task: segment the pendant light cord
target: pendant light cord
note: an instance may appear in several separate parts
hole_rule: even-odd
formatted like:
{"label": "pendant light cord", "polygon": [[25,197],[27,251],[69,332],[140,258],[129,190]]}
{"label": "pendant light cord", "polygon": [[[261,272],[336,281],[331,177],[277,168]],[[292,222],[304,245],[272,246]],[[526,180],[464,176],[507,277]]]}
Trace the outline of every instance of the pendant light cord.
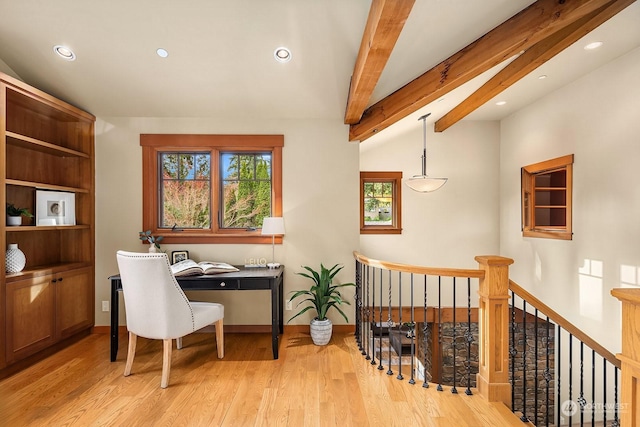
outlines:
{"label": "pendant light cord", "polygon": [[426,118],[431,115],[431,113],[427,113],[418,119],[423,121],[423,145],[422,166],[422,176],[426,176]]}

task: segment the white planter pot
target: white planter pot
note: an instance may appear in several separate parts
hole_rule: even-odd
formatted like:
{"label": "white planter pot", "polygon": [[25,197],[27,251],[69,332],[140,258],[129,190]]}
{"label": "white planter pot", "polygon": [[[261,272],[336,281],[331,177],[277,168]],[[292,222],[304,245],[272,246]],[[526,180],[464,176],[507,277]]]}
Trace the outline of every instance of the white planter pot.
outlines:
{"label": "white planter pot", "polygon": [[22,223],[22,217],[20,216],[11,216],[7,215],[6,218],[6,222],[7,226],[20,226]]}
{"label": "white planter pot", "polygon": [[321,321],[315,318],[310,322],[310,327],[311,337],[315,345],[324,345],[328,344],[331,338],[332,332],[332,323],[330,319],[326,319]]}

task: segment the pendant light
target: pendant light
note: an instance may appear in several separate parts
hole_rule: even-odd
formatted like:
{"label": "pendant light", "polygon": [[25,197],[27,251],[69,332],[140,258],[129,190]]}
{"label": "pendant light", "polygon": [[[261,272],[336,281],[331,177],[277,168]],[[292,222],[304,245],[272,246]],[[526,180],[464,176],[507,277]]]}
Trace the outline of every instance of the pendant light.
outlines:
{"label": "pendant light", "polygon": [[406,181],[407,184],[412,190],[425,193],[434,191],[440,188],[447,182],[448,178],[431,178],[426,175],[426,118],[432,113],[428,113],[418,119],[423,121],[423,143],[422,166],[422,175],[415,175]]}

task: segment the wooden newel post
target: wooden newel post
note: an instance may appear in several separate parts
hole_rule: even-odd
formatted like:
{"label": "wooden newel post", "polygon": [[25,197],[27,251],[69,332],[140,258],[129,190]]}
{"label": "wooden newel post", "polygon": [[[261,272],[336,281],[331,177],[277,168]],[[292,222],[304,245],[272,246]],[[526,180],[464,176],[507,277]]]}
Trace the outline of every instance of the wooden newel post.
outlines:
{"label": "wooden newel post", "polygon": [[480,269],[485,271],[485,277],[479,281],[479,370],[477,376],[477,387],[479,394],[489,401],[496,402],[502,402],[511,409],[511,385],[509,381],[509,267],[514,261],[509,258],[494,256],[479,256],[475,257]]}
{"label": "wooden newel post", "polygon": [[621,362],[621,394],[619,410],[621,427],[633,427],[640,426],[640,289],[618,288],[620,289],[612,289],[611,294],[622,302],[622,353],[615,355]]}

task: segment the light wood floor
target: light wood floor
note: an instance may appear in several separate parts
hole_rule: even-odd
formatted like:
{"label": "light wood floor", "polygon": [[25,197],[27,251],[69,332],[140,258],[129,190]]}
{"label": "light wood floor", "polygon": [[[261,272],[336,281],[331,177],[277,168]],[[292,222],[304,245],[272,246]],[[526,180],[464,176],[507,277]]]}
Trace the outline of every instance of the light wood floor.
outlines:
{"label": "light wood floor", "polygon": [[336,334],[328,346],[318,347],[313,345],[308,334],[291,334],[281,337],[279,360],[272,360],[270,334],[226,334],[225,339],[225,359],[217,360],[214,337],[209,334],[193,334],[185,338],[183,350],[174,350],[170,383],[167,389],[160,389],[162,342],[140,339],[131,377],[123,377],[127,339],[122,335],[117,362],[110,363],[108,335],[95,334],[13,376],[0,381],[0,425],[8,426],[263,426],[523,426],[522,422],[502,404],[487,404],[480,396],[452,395],[447,387],[444,392],[437,392],[434,386],[424,390],[419,383],[408,385],[408,368],[403,381],[396,379],[397,372],[390,376],[374,367],[360,354],[352,334]]}

